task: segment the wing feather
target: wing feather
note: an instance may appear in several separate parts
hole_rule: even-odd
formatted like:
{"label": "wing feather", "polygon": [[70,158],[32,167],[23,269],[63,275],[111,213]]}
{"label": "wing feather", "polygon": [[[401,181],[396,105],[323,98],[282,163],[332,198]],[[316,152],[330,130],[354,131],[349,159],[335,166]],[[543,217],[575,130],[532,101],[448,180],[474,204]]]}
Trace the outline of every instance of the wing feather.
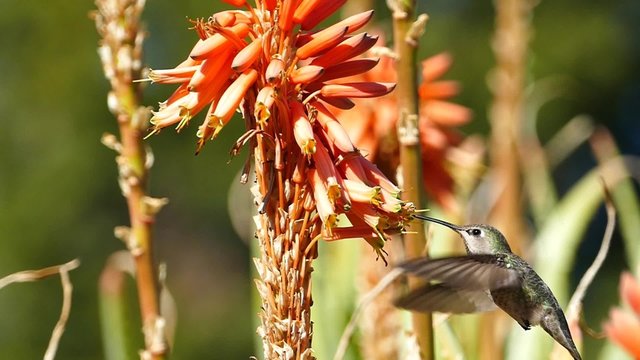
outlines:
{"label": "wing feather", "polygon": [[465,313],[472,313],[493,310],[496,306],[487,292],[479,290],[470,290],[448,287],[442,284],[428,285],[416,289],[405,296],[400,298],[395,301],[396,306],[409,310],[424,312]]}
{"label": "wing feather", "polygon": [[429,259],[421,258],[405,262],[398,267],[410,275],[422,278],[428,281],[437,281],[446,285],[450,288],[461,288],[473,290],[485,290],[494,289],[512,286],[517,286],[521,280],[517,271],[507,268],[504,264],[504,260],[498,255],[493,255],[484,254],[480,255],[472,255],[440,258],[436,259]]}

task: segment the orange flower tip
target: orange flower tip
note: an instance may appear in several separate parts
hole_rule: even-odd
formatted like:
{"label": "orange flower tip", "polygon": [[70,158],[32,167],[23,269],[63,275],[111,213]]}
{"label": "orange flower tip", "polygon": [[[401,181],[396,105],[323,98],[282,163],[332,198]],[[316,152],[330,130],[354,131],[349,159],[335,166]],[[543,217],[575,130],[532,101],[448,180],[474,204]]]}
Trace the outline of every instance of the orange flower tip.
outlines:
{"label": "orange flower tip", "polygon": [[377,97],[385,95],[392,91],[396,85],[395,83],[369,82],[360,82],[356,83],[334,84],[327,84],[322,87],[320,95],[326,98],[333,98],[337,97],[350,98],[360,98]]}
{"label": "orange flower tip", "polygon": [[274,11],[277,5],[277,0],[263,0],[262,2],[268,11]]}
{"label": "orange flower tip", "polygon": [[284,72],[284,62],[279,58],[273,58],[269,63],[265,72],[265,77],[268,82],[272,84],[277,82],[281,79]]}
{"label": "orange flower tip", "polygon": [[214,88],[212,84],[217,83],[221,83],[221,78],[225,71],[229,69],[228,67],[231,59],[227,56],[230,52],[226,51],[217,57],[208,58],[199,65],[197,71],[194,72],[188,84],[187,89],[191,92],[206,92],[205,88],[211,90]]}
{"label": "orange flower tip", "polygon": [[223,2],[230,4],[237,7],[241,7],[245,5],[246,4],[246,0],[223,0]]}
{"label": "orange flower tip", "polygon": [[297,7],[293,15],[293,22],[299,24],[303,22],[324,0],[303,0]]}
{"label": "orange flower tip", "polygon": [[345,39],[335,47],[327,51],[313,60],[310,64],[328,67],[337,64],[360,55],[375,45],[378,39],[378,36],[371,36],[366,33],[362,33]]}
{"label": "orange flower tip", "polygon": [[312,82],[316,80],[322,76],[325,70],[323,67],[314,65],[306,65],[308,66],[303,66],[292,71],[290,75],[290,81],[295,84],[307,84]]}
{"label": "orange flower tip", "polygon": [[261,88],[256,97],[256,103],[254,112],[254,116],[262,123],[263,123],[269,119],[271,112],[270,110],[275,100],[274,95],[274,88],[270,86]]}
{"label": "orange flower tip", "polygon": [[396,194],[398,194],[402,191],[394,184],[372,163],[368,160],[361,156],[355,159],[365,171],[367,179],[374,184],[381,186],[383,190],[391,194],[392,196],[397,198]]}
{"label": "orange flower tip", "polygon": [[186,59],[175,67],[176,68],[190,67],[191,66],[199,65],[201,61],[199,61],[195,60],[190,57],[186,57],[188,58]]}
{"label": "orange flower tip", "polygon": [[434,82],[427,82],[420,85],[419,90],[419,94],[420,98],[429,100],[432,99],[445,99],[450,98],[456,95],[460,92],[460,84],[456,81],[438,81]]}
{"label": "orange flower tip", "polygon": [[343,37],[347,32],[349,28],[346,26],[337,27],[334,25],[317,33],[312,40],[297,49],[296,55],[300,60],[304,60],[310,57],[315,56],[325,50],[333,47],[343,41]]}
{"label": "orange flower tip", "polygon": [[358,59],[345,61],[341,63],[333,65],[326,69],[325,69],[324,73],[319,80],[325,82],[330,80],[352,76],[360,74],[368,71],[375,67],[379,62],[379,57],[374,59]]}
{"label": "orange flower tip", "polygon": [[459,126],[467,123],[472,117],[472,111],[468,108],[461,105],[440,100],[430,100],[425,102],[421,107],[421,114],[429,119],[429,121],[435,124],[450,127]]}
{"label": "orange flower tip", "polygon": [[153,115],[149,121],[153,125],[157,128],[162,128],[167,127],[173,125],[177,123],[181,120],[182,116],[181,112],[170,109],[164,111],[152,112]]}
{"label": "orange flower tip", "polygon": [[279,18],[278,21],[278,26],[282,31],[286,32],[290,31],[293,27],[294,23],[293,22],[293,16],[295,12],[298,0],[283,0],[281,5]]}
{"label": "orange flower tip", "polygon": [[261,53],[262,47],[262,38],[259,37],[255,39],[248,45],[236,54],[234,58],[232,63],[231,68],[237,72],[242,72],[249,68],[257,60]]}
{"label": "orange flower tip", "polygon": [[640,284],[636,281],[631,273],[625,271],[621,274],[620,287],[620,295],[623,300],[631,307],[640,319]]}
{"label": "orange flower tip", "polygon": [[344,110],[348,110],[354,107],[355,103],[349,99],[345,98],[335,97],[328,97],[320,96],[321,99],[327,103],[337,108]]}
{"label": "orange flower tip", "polygon": [[357,151],[355,147],[346,131],[339,122],[333,121],[326,124],[326,131],[328,136],[331,141],[338,149],[344,153],[349,153]]}
{"label": "orange flower tip", "polygon": [[373,199],[378,198],[381,190],[379,186],[372,187],[367,185],[362,182],[348,179],[344,179],[343,181],[347,191],[354,200],[359,198],[362,199],[366,199],[367,202]]}
{"label": "orange flower tip", "polygon": [[454,61],[450,53],[444,52],[439,54],[432,56],[422,61],[422,78],[423,82],[430,82],[444,75],[448,71]]}
{"label": "orange flower tip", "polygon": [[315,11],[313,12],[313,16],[308,16],[302,20],[301,25],[302,30],[308,30],[312,29],[324,20],[330,16],[344,4],[347,0],[321,0],[321,6],[316,7]]}
{"label": "orange flower tip", "polygon": [[[231,48],[233,44],[229,38],[219,33],[217,33],[203,40],[198,41],[190,53],[190,57],[195,60],[204,60],[212,54],[218,52]],[[229,36],[232,35],[237,38],[241,39],[247,36],[250,30],[249,24],[243,23],[238,23],[229,28]]]}
{"label": "orange flower tip", "polygon": [[185,67],[170,69],[154,70],[150,70],[148,75],[148,79],[143,79],[140,81],[146,81],[150,80],[154,83],[166,84],[170,84],[183,83],[189,81],[191,77],[199,68],[199,65]]}
{"label": "orange flower tip", "polygon": [[237,79],[228,87],[222,95],[216,108],[212,115],[219,119],[224,119],[224,123],[230,118],[239,105],[244,96],[247,91],[253,84],[257,80],[258,74],[255,69],[250,69],[239,75]]}
{"label": "orange flower tip", "polygon": [[304,106],[300,103],[296,101],[290,103],[291,115],[293,119],[293,131],[295,139],[303,154],[310,155],[316,153],[316,142],[314,136],[313,129],[305,113]]}
{"label": "orange flower tip", "polygon": [[352,33],[360,29],[368,23],[371,19],[374,13],[374,10],[369,10],[364,12],[353,15],[337,23],[336,25],[344,25],[349,27],[348,33]]}
{"label": "orange flower tip", "polygon": [[260,103],[265,104],[265,105],[270,107],[273,103],[275,99],[274,95],[275,91],[273,87],[269,86],[266,86],[261,88],[256,97],[256,103]]}
{"label": "orange flower tip", "polygon": [[636,358],[640,358],[640,343],[638,340],[638,334],[640,334],[640,320],[634,316],[618,308],[613,308],[610,312],[609,318],[607,322],[603,324],[603,329],[607,337],[622,347]]}
{"label": "orange flower tip", "polygon": [[219,25],[223,27],[233,26],[236,20],[236,14],[232,11],[223,11],[213,15],[214,21]]}

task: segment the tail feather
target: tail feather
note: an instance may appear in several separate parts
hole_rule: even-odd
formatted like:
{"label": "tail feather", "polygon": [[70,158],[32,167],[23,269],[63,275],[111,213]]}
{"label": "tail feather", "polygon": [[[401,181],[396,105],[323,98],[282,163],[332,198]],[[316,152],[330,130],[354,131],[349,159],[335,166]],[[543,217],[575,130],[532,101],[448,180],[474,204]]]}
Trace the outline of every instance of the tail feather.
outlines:
{"label": "tail feather", "polygon": [[563,313],[560,310],[560,313],[553,316],[548,315],[541,321],[540,326],[560,344],[569,351],[574,360],[582,360],[582,358],[576,347],[571,335],[568,325]]}

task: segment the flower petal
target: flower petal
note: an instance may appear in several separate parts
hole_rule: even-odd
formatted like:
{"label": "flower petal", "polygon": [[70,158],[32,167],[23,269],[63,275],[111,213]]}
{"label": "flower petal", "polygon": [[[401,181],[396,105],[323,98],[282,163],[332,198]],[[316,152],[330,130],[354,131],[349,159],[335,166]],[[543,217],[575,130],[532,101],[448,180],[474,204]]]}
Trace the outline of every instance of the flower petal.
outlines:
{"label": "flower petal", "polygon": [[444,52],[428,58],[422,62],[422,78],[423,82],[431,82],[438,78],[442,76],[448,71],[451,66],[453,62],[453,57],[448,53]]}
{"label": "flower petal", "polygon": [[310,57],[315,56],[325,50],[333,47],[343,41],[343,37],[348,31],[348,26],[337,26],[333,25],[317,33],[316,37],[304,45],[298,48],[296,52],[296,55],[299,59],[304,60]]}
{"label": "flower petal", "polygon": [[634,310],[636,314],[640,317],[640,284],[636,280],[631,273],[625,271],[621,274],[620,287],[620,295],[623,300]]}
{"label": "flower petal", "polygon": [[395,88],[396,84],[394,83],[366,82],[359,82],[357,83],[333,84],[327,84],[322,87],[320,94],[325,98],[342,97],[353,98],[376,97],[383,96],[390,92]]}
{"label": "flower petal", "polygon": [[640,358],[640,321],[632,315],[618,308],[613,308],[610,312],[610,316],[608,321],[603,326],[604,331],[608,338],[623,348],[629,353],[636,358]]}
{"label": "flower petal", "polygon": [[351,37],[344,40],[332,49],[323,54],[312,61],[311,64],[327,67],[340,63],[346,60],[350,59],[363,53],[376,44],[378,37],[376,36],[371,36],[366,33],[362,33]]}
{"label": "flower petal", "polygon": [[472,118],[472,113],[470,109],[461,105],[439,100],[430,100],[425,102],[421,107],[421,115],[426,116],[428,120],[436,124],[448,127],[456,127],[467,123]]}
{"label": "flower petal", "polygon": [[242,72],[249,68],[257,60],[261,53],[262,47],[262,37],[257,37],[248,45],[236,54],[233,60],[231,68],[237,72]]}
{"label": "flower petal", "polygon": [[313,16],[309,16],[301,22],[301,28],[304,30],[308,30],[312,29],[324,20],[331,15],[347,1],[345,0],[324,0],[316,9],[313,13]]}
{"label": "flower petal", "polygon": [[325,70],[323,67],[314,65],[307,65],[298,68],[291,72],[290,77],[290,81],[294,84],[298,84],[302,83],[305,84],[310,83],[316,80],[322,76]]}

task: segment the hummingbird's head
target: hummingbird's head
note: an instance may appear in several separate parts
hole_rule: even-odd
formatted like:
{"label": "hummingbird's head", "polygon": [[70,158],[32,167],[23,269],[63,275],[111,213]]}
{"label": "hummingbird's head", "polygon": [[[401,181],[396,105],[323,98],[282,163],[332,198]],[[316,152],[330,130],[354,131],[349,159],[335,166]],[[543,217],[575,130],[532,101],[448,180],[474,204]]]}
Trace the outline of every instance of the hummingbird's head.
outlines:
{"label": "hummingbird's head", "polygon": [[457,226],[456,232],[458,232],[463,239],[468,253],[473,254],[494,254],[498,252],[512,252],[505,238],[501,232],[492,226],[484,224],[473,224],[471,225]]}
{"label": "hummingbird's head", "polygon": [[418,215],[413,215],[417,218],[445,226],[457,232],[463,238],[467,252],[470,254],[494,254],[498,252],[512,252],[505,238],[501,232],[492,226],[484,224],[477,224],[458,226],[442,220],[426,216]]}

